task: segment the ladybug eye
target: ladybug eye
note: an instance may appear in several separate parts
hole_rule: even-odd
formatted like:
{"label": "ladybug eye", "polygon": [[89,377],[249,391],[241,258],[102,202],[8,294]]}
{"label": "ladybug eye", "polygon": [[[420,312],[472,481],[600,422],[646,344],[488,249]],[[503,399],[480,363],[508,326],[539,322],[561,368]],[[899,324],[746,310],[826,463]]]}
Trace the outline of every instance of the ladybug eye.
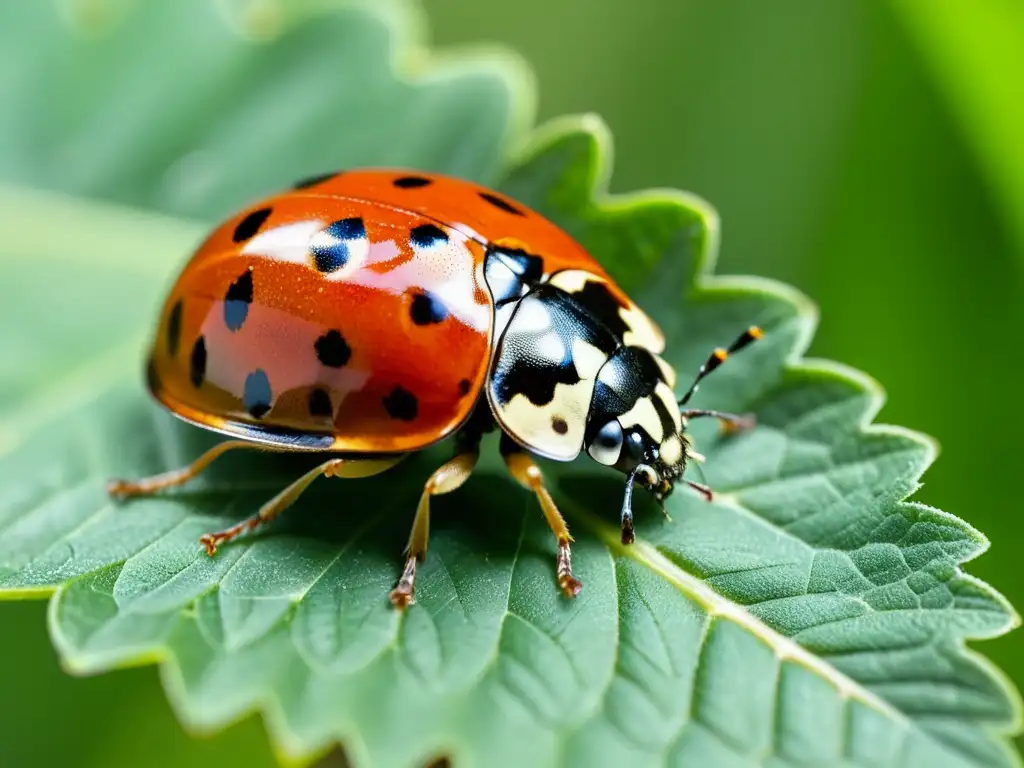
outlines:
{"label": "ladybug eye", "polygon": [[612,419],[603,426],[597,433],[587,449],[591,457],[600,463],[609,466],[613,466],[619,461],[623,440],[623,432],[618,420]]}

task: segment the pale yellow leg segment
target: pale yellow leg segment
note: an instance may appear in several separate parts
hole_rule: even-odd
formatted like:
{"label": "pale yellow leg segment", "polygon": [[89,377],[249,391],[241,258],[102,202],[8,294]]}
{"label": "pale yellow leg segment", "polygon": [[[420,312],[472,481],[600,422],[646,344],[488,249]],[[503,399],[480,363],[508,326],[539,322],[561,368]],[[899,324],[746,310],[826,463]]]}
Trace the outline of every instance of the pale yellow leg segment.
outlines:
{"label": "pale yellow leg segment", "polygon": [[462,486],[471,475],[478,460],[478,452],[459,454],[437,469],[428,480],[421,495],[406,549],[407,559],[402,575],[395,588],[390,594],[390,600],[396,607],[403,608],[414,602],[416,565],[424,559],[427,550],[429,534],[430,500],[432,496],[441,495],[452,492]]}
{"label": "pale yellow leg segment", "polygon": [[549,526],[556,537],[557,545],[556,574],[559,586],[567,597],[576,597],[582,589],[582,583],[574,577],[572,572],[570,543],[572,539],[565,522],[543,482],[543,477],[539,468],[528,454],[518,451],[504,454],[505,463],[514,479],[524,487],[532,491],[537,497]]}
{"label": "pale yellow leg segment", "polygon": [[200,543],[204,545],[209,555],[213,556],[220,545],[273,519],[296,501],[311,483],[322,475],[326,477],[359,478],[375,475],[385,471],[400,461],[402,457],[389,457],[378,459],[331,459],[310,470],[261,507],[255,515],[225,530],[205,535],[200,538]]}
{"label": "pale yellow leg segment", "polygon": [[295,449],[284,447],[261,445],[242,440],[227,440],[216,445],[204,453],[188,466],[134,481],[116,480],[109,481],[107,488],[109,494],[122,498],[153,494],[163,489],[184,484],[199,475],[216,459],[228,451],[239,449],[260,450],[274,452],[295,452]]}

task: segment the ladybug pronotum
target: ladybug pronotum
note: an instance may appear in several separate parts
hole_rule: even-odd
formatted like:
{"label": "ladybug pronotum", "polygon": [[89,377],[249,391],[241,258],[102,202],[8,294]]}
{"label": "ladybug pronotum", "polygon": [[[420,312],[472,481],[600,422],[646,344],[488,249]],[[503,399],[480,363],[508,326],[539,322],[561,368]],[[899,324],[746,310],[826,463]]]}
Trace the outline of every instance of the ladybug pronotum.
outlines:
{"label": "ladybug pronotum", "polygon": [[188,262],[164,304],[148,364],[148,386],[155,399],[184,421],[230,436],[183,469],[132,482],[112,481],[109,491],[119,497],[143,495],[188,482],[226,451],[243,448],[331,454],[242,523],[200,538],[207,552],[277,516],[318,476],[354,478],[382,473],[413,453],[454,434],[455,455],[427,479],[409,537],[406,564],[389,600],[401,608],[413,602],[417,564],[426,556],[430,497],[458,489],[476,466],[482,435],[498,427],[503,459],[514,479],[536,495],[557,542],[556,577],[562,592],[574,598],[583,586],[572,574],[569,531],[532,456],[566,462],[585,449],[592,459],[626,474],[621,520],[623,544],[633,542],[632,489],[638,483],[661,502],[680,481],[711,499],[709,488],[681,478],[692,452],[684,434],[689,418],[716,417],[729,429],[750,426],[750,417],[684,408],[702,378],[762,333],[750,327],[728,348],[713,352],[681,400],[674,396],[675,372],[661,357],[665,340],[657,327],[575,240],[539,214],[489,189],[448,177],[391,170],[359,170],[311,178],[242,212],[216,229]]}

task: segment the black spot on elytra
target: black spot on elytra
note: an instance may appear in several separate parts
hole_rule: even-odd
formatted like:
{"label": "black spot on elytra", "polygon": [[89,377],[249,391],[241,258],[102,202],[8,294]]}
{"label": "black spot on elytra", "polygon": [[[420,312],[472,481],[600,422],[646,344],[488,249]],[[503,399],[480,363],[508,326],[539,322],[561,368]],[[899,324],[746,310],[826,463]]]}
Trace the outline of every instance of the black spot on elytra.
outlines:
{"label": "black spot on elytra", "polygon": [[205,340],[203,336],[199,336],[195,342],[192,349],[190,359],[190,378],[193,386],[197,388],[201,387],[205,379],[207,360],[207,352]]}
{"label": "black spot on elytra", "polygon": [[429,247],[438,243],[448,242],[449,238],[448,234],[441,228],[433,224],[425,224],[414,227],[411,231],[410,238],[413,245],[419,247]]}
{"label": "black spot on elytra", "polygon": [[406,176],[397,178],[393,182],[394,186],[404,189],[418,188],[426,186],[432,183],[432,180],[428,178],[420,176]]}
{"label": "black spot on elytra", "polygon": [[293,189],[299,190],[309,188],[317,185],[335,177],[341,174],[338,170],[315,175],[304,178],[298,181],[293,185]]}
{"label": "black spot on elytra", "polygon": [[385,409],[392,418],[405,421],[411,421],[416,418],[418,411],[418,400],[414,394],[400,386],[396,386],[382,401]]}
{"label": "black spot on elytra", "polygon": [[423,292],[414,294],[410,309],[410,317],[415,325],[426,325],[439,323],[445,320],[449,315],[448,307],[437,297],[429,292]]}
{"label": "black spot on elytra", "polygon": [[629,328],[622,316],[621,311],[625,307],[610,291],[607,285],[603,282],[592,280],[588,280],[580,291],[571,294],[572,298],[581,305],[593,316],[598,320],[621,341]]}
{"label": "black spot on elytra", "polygon": [[253,211],[246,215],[237,225],[233,233],[232,238],[235,243],[241,243],[246,241],[255,235],[271,214],[272,209],[268,207]]}
{"label": "black spot on elytra", "polygon": [[317,418],[330,417],[333,415],[333,405],[329,393],[325,390],[321,388],[315,388],[310,392],[308,406],[310,415]]}
{"label": "black spot on elytra", "polygon": [[472,383],[469,379],[465,378],[460,381],[458,385],[460,394],[463,396],[468,395],[472,387]]}
{"label": "black spot on elytra", "polygon": [[339,330],[331,330],[318,338],[314,345],[318,359],[325,366],[337,368],[343,367],[351,357],[351,350]]}
{"label": "black spot on elytra", "polygon": [[350,256],[349,241],[364,239],[366,235],[365,225],[362,219],[357,216],[336,221],[314,234],[310,242],[310,251],[314,258],[317,269],[322,272],[334,272],[344,267],[348,262]]}
{"label": "black spot on elytra", "polygon": [[564,418],[556,416],[552,418],[552,428],[558,435],[565,435],[568,431],[568,424]]}
{"label": "black spot on elytra", "polygon": [[366,237],[365,225],[363,219],[359,217],[352,217],[340,220],[334,222],[326,228],[327,232],[336,238],[349,240],[362,239]]}
{"label": "black spot on elytra", "polygon": [[347,244],[343,242],[338,242],[326,247],[316,246],[311,249],[314,257],[316,266],[319,271],[327,273],[336,271],[344,267],[348,260],[349,253]]}
{"label": "black spot on elytra", "polygon": [[253,300],[253,279],[251,270],[248,269],[231,284],[226,292],[223,309],[225,323],[229,330],[233,332],[238,331],[243,325],[247,317],[249,306]]}
{"label": "black spot on elytra", "polygon": [[244,383],[243,396],[243,405],[249,414],[259,420],[271,409],[272,393],[269,379],[265,371],[261,369],[257,369],[248,375]]}
{"label": "black spot on elytra", "polygon": [[172,359],[176,356],[180,345],[180,340],[183,312],[183,301],[179,299],[172,307],[168,316],[166,330],[166,339],[168,354]]}
{"label": "black spot on elytra", "polygon": [[526,215],[523,211],[502,198],[487,192],[480,192],[479,195],[481,198],[495,207],[508,213],[520,216]]}

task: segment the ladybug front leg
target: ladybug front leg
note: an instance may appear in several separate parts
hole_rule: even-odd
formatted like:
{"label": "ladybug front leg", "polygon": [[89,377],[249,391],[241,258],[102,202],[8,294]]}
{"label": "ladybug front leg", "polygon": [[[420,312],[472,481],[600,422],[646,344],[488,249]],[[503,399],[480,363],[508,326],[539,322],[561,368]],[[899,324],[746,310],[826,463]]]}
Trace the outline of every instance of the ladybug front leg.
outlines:
{"label": "ladybug front leg", "polygon": [[528,454],[504,433],[501,440],[501,454],[510,473],[516,481],[536,495],[549,525],[557,540],[556,576],[560,588],[567,597],[576,597],[582,589],[582,583],[572,574],[570,544],[572,539],[565,521],[545,486],[540,469]]}
{"label": "ladybug front leg", "polygon": [[427,550],[429,534],[430,500],[432,496],[449,493],[459,488],[468,480],[476,465],[479,455],[477,450],[466,450],[444,464],[433,473],[426,483],[418,505],[406,550],[407,560],[398,583],[389,596],[391,603],[399,608],[404,608],[415,602],[415,580],[417,563],[423,561]]}

